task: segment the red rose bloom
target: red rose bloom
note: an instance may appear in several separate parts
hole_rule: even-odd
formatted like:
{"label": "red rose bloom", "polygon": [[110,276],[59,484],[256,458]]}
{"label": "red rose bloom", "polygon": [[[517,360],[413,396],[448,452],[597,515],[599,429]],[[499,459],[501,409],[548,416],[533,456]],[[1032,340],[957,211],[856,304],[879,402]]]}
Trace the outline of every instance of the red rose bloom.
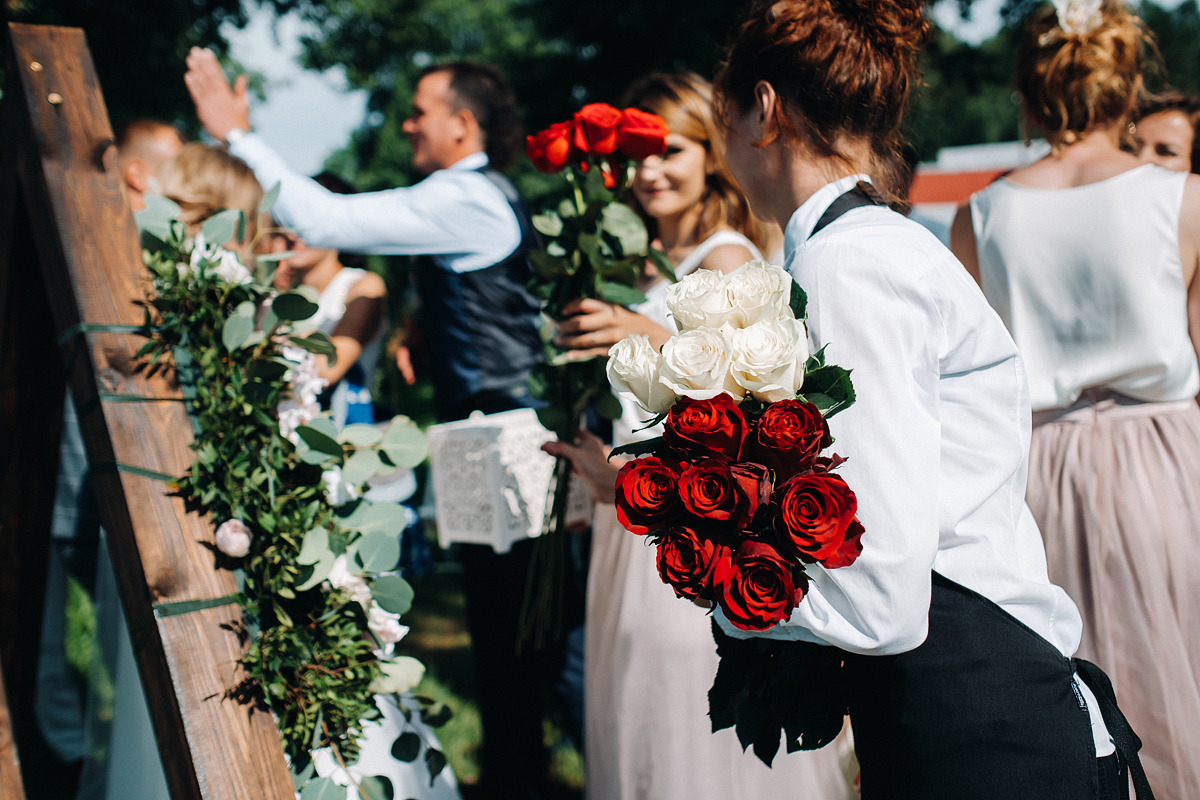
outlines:
{"label": "red rose bloom", "polygon": [[855,562],[862,551],[861,538],[864,528],[856,518],[851,524],[840,547],[830,556],[820,562],[822,566],[828,569],[832,569],[849,566]]}
{"label": "red rose bloom", "polygon": [[679,476],[668,464],[655,457],[647,457],[630,461],[621,468],[616,479],[616,508],[618,519],[625,528],[633,533],[643,535],[669,524],[675,517],[679,509],[679,498],[676,488]]}
{"label": "red rose bloom", "polygon": [[636,108],[626,108],[621,113],[621,118],[618,130],[618,150],[626,157],[636,160],[641,160],[653,155],[662,155],[665,151],[666,145],[665,140],[668,134],[666,122],[662,117]]}
{"label": "red rose bloom", "polygon": [[664,441],[666,445],[692,457],[697,457],[715,454],[726,457],[733,461],[741,461],[750,427],[745,417],[729,395],[723,393],[710,400],[698,400],[683,398],[671,409],[665,422]]}
{"label": "red rose bloom", "polygon": [[603,103],[587,104],[574,115],[575,127],[574,144],[581,152],[592,155],[608,155],[616,151],[618,140],[618,130],[621,120],[621,112],[609,104]]}
{"label": "red rose bloom", "polygon": [[538,170],[547,173],[556,173],[572,160],[573,150],[574,122],[568,121],[554,124],[539,133],[527,137],[526,148],[526,155]]}
{"label": "red rose bloom", "polygon": [[709,578],[717,553],[728,553],[728,548],[688,527],[676,526],[659,533],[657,549],[657,569],[663,582],[673,587],[678,596],[690,599],[711,596]]}
{"label": "red rose bloom", "polygon": [[712,581],[715,598],[731,623],[742,630],[757,631],[765,630],[789,617],[803,596],[803,589],[796,585],[793,575],[793,566],[778,553],[773,546],[761,541],[750,540],[742,543],[731,557],[717,557],[712,568]]}
{"label": "red rose bloom", "polygon": [[688,511],[700,518],[717,521],[730,521],[736,529],[746,526],[769,497],[770,486],[765,468],[752,463],[732,464],[720,459],[709,459],[687,467],[679,478],[679,495]]}
{"label": "red rose bloom", "polygon": [[774,471],[777,483],[781,483],[795,475],[810,469],[822,446],[828,439],[829,433],[827,423],[814,404],[799,400],[783,400],[771,404],[761,416],[757,425],[754,438],[754,458]]}
{"label": "red rose bloom", "polygon": [[778,489],[775,496],[779,509],[776,526],[784,544],[790,546],[802,560],[809,563],[830,558],[842,547],[857,510],[857,501],[854,493],[840,476],[830,473],[814,473],[793,477]]}

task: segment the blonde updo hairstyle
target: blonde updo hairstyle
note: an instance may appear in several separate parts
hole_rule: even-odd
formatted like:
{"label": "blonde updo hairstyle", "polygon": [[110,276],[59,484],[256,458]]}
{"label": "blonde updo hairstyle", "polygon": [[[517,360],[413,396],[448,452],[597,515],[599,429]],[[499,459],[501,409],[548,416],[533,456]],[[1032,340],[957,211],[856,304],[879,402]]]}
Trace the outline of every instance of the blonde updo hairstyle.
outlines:
{"label": "blonde updo hairstyle", "polygon": [[774,89],[784,112],[775,115],[775,126],[757,145],[764,146],[779,138],[805,145],[817,156],[839,158],[854,166],[838,148],[839,136],[865,141],[870,147],[870,171],[876,186],[896,209],[904,210],[905,163],[902,154],[901,125],[917,75],[917,59],[932,30],[919,0],[781,0],[759,4],[742,27],[717,78],[718,106],[724,121],[732,108],[744,113],[753,106],[757,82],[766,80]]}
{"label": "blonde updo hairstyle", "polygon": [[1130,116],[1148,61],[1157,55],[1152,34],[1137,16],[1127,10],[1121,0],[1103,0],[1098,24],[1087,33],[1071,33],[1061,28],[1055,8],[1046,4],[1031,14],[1026,24],[1018,53],[1016,87],[1024,102],[1026,115],[1031,123],[1040,129],[1053,149],[1058,150],[1077,141],[1096,127],[1122,122]]}
{"label": "blonde updo hairstyle", "polygon": [[[748,202],[725,163],[723,133],[716,121],[713,106],[713,91],[710,83],[694,72],[672,73],[650,73],[636,81],[626,91],[623,103],[660,116],[665,120],[669,131],[702,145],[707,153],[705,187],[696,238],[702,242],[725,225],[745,235],[760,248],[765,244],[766,232],[763,225],[752,214]],[[638,208],[653,237],[657,234],[655,221]]]}
{"label": "blonde updo hairstyle", "polygon": [[205,220],[224,209],[235,209],[243,212],[246,222],[246,237],[237,248],[244,256],[248,256],[260,223],[258,209],[263,197],[263,190],[247,163],[221,149],[200,143],[189,143],[184,146],[179,153],[160,168],[159,177],[163,194],[181,207],[180,218],[192,233],[197,232]]}

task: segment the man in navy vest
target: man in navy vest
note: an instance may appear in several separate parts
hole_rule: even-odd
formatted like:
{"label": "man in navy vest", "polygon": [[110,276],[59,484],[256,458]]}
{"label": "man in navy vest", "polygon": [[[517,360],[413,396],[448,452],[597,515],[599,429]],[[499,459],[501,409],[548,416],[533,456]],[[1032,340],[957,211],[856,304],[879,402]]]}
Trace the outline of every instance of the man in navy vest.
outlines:
{"label": "man in navy vest", "polygon": [[[411,187],[353,195],[336,195],[291,170],[250,129],[245,75],[230,86],[212,52],[194,48],[188,57],[186,81],[205,129],[251,166],[263,186],[281,185],[273,214],[312,245],[355,252],[416,255],[416,284],[421,308],[421,334],[428,345],[437,408],[441,420],[465,419],[475,409],[490,413],[531,405],[526,378],[543,353],[537,330],[538,303],[524,289],[529,276],[528,249],[536,244],[527,211],[513,187],[499,171],[512,163],[522,138],[514,97],[498,68],[465,61],[429,67],[420,78],[404,130],[412,142],[414,167],[428,177]],[[478,693],[484,736],[481,779],[490,798],[539,798],[548,760],[542,744],[541,676],[558,670],[562,651],[517,654],[517,626],[532,542],[526,540],[502,556],[483,545],[462,545],[468,623],[476,656]],[[582,699],[568,694],[568,704],[581,710]]]}

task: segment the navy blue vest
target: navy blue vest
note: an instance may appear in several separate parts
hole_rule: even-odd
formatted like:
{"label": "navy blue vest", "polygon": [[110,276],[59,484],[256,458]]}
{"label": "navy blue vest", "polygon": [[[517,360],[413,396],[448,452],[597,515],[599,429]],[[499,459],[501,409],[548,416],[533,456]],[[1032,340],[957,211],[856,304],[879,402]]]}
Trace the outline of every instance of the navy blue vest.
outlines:
{"label": "navy blue vest", "polygon": [[422,330],[431,361],[436,402],[442,414],[460,408],[482,393],[519,392],[526,385],[531,367],[542,360],[543,352],[537,324],[539,304],[525,289],[531,274],[527,253],[538,244],[528,211],[512,183],[496,169],[485,167],[478,170],[502,191],[520,225],[521,243],[513,253],[489,267],[458,273],[442,267],[430,256],[418,256],[415,265],[416,284],[421,304]]}

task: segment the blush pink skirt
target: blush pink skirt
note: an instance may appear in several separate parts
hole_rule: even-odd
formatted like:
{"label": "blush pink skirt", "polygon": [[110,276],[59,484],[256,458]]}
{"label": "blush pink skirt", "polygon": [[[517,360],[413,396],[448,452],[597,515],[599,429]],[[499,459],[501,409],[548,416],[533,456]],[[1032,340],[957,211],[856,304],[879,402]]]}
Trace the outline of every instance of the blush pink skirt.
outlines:
{"label": "blush pink skirt", "polygon": [[1092,393],[1069,409],[1035,413],[1027,499],[1045,539],[1050,577],[1077,602],[1085,622],[1078,656],[1099,664],[1112,678],[1120,705],[1144,744],[1140,755],[1158,800],[1200,799],[1200,409],[1194,401],[1144,403],[1110,393]]}

